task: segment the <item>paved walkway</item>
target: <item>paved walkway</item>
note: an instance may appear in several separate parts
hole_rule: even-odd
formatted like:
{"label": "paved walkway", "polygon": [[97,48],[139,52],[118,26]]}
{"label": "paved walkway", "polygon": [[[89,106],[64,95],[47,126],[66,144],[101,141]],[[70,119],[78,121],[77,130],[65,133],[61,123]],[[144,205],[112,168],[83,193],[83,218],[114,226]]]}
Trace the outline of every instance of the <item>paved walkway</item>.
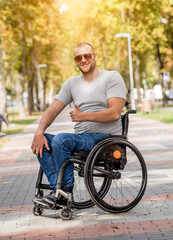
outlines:
{"label": "paved walkway", "polygon": [[[16,239],[35,240],[39,239],[80,240],[84,239],[91,240],[114,240],[112,239],[125,240],[133,239],[142,240],[146,239],[149,240],[173,240],[173,125],[165,124],[154,121],[141,119],[131,115],[130,117],[129,140],[137,146],[144,156],[148,170],[148,184],[145,195],[140,203],[129,212],[118,214],[113,214],[107,213],[101,210],[96,206],[89,209],[79,210],[75,210],[72,221],[62,221],[59,216],[59,212],[51,211],[46,211],[40,216],[36,217],[31,213],[32,199],[34,194],[35,184],[39,166],[35,156],[31,152],[30,147],[35,129],[37,128],[37,123],[31,125],[26,129],[24,133],[13,136],[9,142],[5,143],[3,147],[0,151],[0,239]],[[49,128],[49,132],[55,133],[62,132],[73,132],[73,125],[68,115],[69,108],[67,108],[56,120],[53,126]]]}

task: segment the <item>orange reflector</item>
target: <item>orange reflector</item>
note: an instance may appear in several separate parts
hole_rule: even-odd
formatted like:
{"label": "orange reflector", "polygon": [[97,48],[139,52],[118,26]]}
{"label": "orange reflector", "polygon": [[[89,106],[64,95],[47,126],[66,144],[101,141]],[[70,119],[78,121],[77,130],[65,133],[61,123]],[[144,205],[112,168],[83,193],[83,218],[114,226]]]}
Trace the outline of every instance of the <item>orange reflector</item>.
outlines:
{"label": "orange reflector", "polygon": [[121,156],[121,152],[117,150],[116,149],[113,153],[113,155],[115,159],[119,159]]}

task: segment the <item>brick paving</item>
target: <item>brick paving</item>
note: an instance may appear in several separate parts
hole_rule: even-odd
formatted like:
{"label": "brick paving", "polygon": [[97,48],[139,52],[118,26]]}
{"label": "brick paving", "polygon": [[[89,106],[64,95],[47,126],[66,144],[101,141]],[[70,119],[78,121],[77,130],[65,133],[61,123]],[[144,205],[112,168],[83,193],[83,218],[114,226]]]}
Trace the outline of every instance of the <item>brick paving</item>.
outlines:
{"label": "brick paving", "polygon": [[[128,212],[116,214],[111,214],[103,211],[95,206],[89,209],[75,210],[72,220],[68,221],[61,221],[58,211],[45,210],[41,216],[34,216],[31,211],[32,201],[34,194],[36,180],[39,167],[36,157],[31,152],[30,147],[34,132],[37,128],[38,122],[27,127],[23,133],[12,136],[11,140],[4,144],[0,151],[0,239],[4,240],[9,239],[18,239],[33,240],[37,239],[80,240],[84,239],[91,240],[115,240],[113,239],[124,240],[134,239],[141,240],[172,240],[173,238],[173,176],[173,125],[142,119],[131,115],[128,138],[142,153],[146,162],[148,171],[148,185],[144,196],[138,205]],[[68,113],[70,109],[67,107],[58,117],[53,124],[47,131],[51,133],[68,132],[73,132],[73,124],[70,120]]]}

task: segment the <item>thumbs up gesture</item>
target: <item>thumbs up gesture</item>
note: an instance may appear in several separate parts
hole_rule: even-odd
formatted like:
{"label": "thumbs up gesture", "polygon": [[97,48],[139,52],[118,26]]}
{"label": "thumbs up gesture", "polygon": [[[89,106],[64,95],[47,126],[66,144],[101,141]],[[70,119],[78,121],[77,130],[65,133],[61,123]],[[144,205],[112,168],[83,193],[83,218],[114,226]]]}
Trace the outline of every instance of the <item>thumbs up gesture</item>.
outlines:
{"label": "thumbs up gesture", "polygon": [[84,121],[84,114],[81,110],[78,105],[74,104],[75,108],[76,109],[69,112],[71,118],[73,122],[79,122]]}

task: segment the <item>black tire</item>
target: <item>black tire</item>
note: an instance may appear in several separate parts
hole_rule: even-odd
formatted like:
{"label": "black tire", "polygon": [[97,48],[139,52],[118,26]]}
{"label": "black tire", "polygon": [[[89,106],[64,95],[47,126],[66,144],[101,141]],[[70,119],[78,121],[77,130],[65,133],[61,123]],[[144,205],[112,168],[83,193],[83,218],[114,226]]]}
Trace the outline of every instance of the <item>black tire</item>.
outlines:
{"label": "black tire", "polygon": [[73,213],[72,209],[71,209],[67,207],[63,207],[60,212],[60,216],[62,220],[71,220],[72,218]]}
{"label": "black tire", "polygon": [[[95,205],[96,204],[92,201],[90,196],[86,190],[86,187],[84,181],[84,176],[81,176],[81,172],[79,167],[75,164],[74,170],[74,179],[75,179],[74,183],[73,196],[73,200],[74,208],[79,209],[89,208]],[[95,180],[95,184],[97,192],[98,190],[98,195],[101,196],[105,195],[111,184],[111,180],[107,176],[105,177],[99,177],[99,175]]]}
{"label": "black tire", "polygon": [[[112,137],[101,143],[95,147],[95,151],[86,163],[85,168],[85,182],[89,193],[93,201],[99,207],[104,210],[108,212],[115,213],[124,212],[129,210],[136,206],[139,202],[144,194],[146,188],[147,182],[147,170],[145,162],[142,155],[136,147],[131,143],[122,138],[117,139]],[[97,167],[100,157],[107,151],[114,148],[122,150],[121,151],[123,162],[125,159],[124,168],[117,164],[117,160],[113,158],[105,159],[105,165],[108,170],[105,174],[109,177],[111,181],[111,185],[108,190],[106,194],[102,197],[99,195],[95,186],[94,174],[99,173],[103,171]]]}
{"label": "black tire", "polygon": [[32,206],[32,209],[31,210],[34,216],[38,216],[42,215],[42,214],[44,210],[43,208],[35,207],[37,206]]}

